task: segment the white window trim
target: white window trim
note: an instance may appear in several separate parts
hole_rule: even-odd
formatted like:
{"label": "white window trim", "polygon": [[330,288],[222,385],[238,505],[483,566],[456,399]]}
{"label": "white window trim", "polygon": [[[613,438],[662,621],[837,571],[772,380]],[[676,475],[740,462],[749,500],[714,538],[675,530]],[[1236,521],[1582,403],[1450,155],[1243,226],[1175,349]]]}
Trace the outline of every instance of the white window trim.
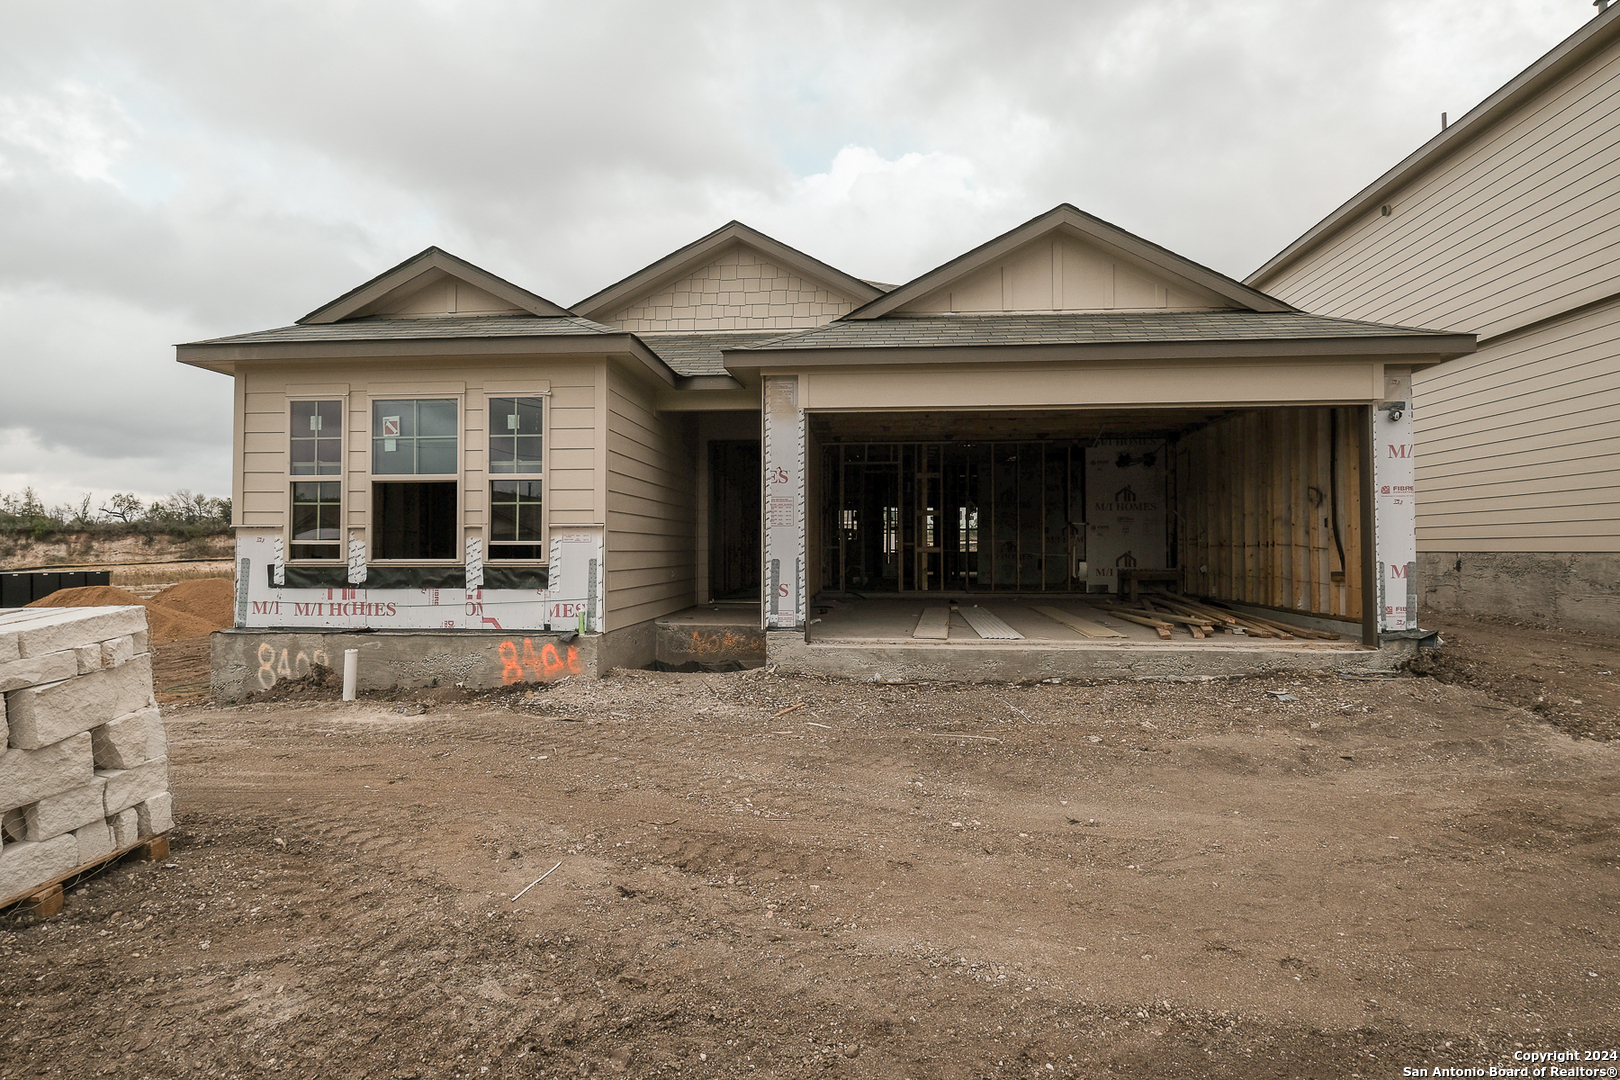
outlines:
{"label": "white window trim", "polygon": [[[511,389],[504,387],[486,389],[484,393],[484,442],[480,449],[484,463],[484,523],[481,531],[484,560],[486,564],[504,567],[539,567],[548,565],[551,530],[551,488],[549,478],[549,467],[551,460],[552,407],[549,381],[532,383],[545,389]],[[537,473],[495,473],[490,469],[488,441],[491,435],[489,424],[491,401],[500,398],[536,398],[542,401],[542,469]],[[542,555],[537,559],[501,558],[497,553],[499,549],[492,538],[494,513],[490,483],[500,479],[523,480],[538,480],[542,487],[541,537],[540,544]]]}
{"label": "white window trim", "polygon": [[[463,565],[465,557],[460,541],[466,519],[466,393],[464,389],[453,391],[435,390],[431,386],[420,389],[403,388],[387,392],[373,390],[367,393],[365,419],[365,490],[363,500],[365,507],[364,533],[368,564],[386,567],[430,566],[435,567]],[[453,557],[446,559],[383,559],[376,556],[378,550],[374,502],[375,484],[380,483],[408,483],[412,482],[431,483],[455,482],[456,486],[455,515],[457,523]],[[373,430],[376,402],[394,400],[454,400],[456,404],[457,429],[456,472],[441,474],[392,473],[380,474],[374,472],[374,440],[378,437]]]}

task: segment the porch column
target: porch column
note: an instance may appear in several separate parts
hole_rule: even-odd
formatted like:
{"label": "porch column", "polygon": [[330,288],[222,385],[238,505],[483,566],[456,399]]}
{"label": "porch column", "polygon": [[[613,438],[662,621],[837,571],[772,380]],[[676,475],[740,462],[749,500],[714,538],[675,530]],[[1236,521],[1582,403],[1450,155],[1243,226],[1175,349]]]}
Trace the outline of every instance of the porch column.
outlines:
{"label": "porch column", "polygon": [[1375,497],[1375,554],[1378,577],[1378,630],[1383,633],[1417,629],[1418,592],[1416,579],[1415,472],[1411,371],[1407,367],[1386,367],[1383,398],[1372,410],[1373,481]]}
{"label": "porch column", "polygon": [[806,551],[805,507],[806,489],[806,442],[803,411],[799,406],[799,377],[770,375],[762,377],[763,529],[762,626],[766,629],[803,629],[805,625]]}

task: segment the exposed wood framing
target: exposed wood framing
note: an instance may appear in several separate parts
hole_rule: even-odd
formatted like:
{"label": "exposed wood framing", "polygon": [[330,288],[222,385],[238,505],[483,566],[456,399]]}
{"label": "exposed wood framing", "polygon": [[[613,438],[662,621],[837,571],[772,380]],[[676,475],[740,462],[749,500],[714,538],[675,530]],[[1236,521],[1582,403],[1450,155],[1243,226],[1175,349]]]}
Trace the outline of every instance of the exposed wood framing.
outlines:
{"label": "exposed wood framing", "polygon": [[1362,458],[1365,436],[1356,408],[1320,406],[1254,410],[1233,414],[1181,437],[1175,449],[1179,560],[1190,591],[1227,601],[1357,619],[1362,615],[1363,565]]}

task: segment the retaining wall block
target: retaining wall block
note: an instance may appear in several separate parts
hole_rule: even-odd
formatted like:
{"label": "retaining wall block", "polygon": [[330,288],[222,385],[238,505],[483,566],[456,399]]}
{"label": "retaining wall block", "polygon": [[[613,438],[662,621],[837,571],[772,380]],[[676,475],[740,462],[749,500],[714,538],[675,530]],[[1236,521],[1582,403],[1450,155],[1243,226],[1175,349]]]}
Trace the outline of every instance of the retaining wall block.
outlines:
{"label": "retaining wall block", "polygon": [[0,630],[0,665],[19,659],[21,655],[19,640],[17,635]]}
{"label": "retaining wall block", "polygon": [[139,819],[137,809],[131,807],[109,816],[105,820],[113,833],[115,849],[123,849],[135,845],[139,839]]}
{"label": "retaining wall block", "polygon": [[82,865],[110,855],[114,850],[113,832],[104,819],[99,819],[95,822],[74,831],[73,835],[78,845],[77,865]]}
{"label": "retaining wall block", "polygon": [[38,749],[10,748],[0,752],[0,810],[22,806],[90,782],[94,774],[91,737],[87,731],[57,743]]}
{"label": "retaining wall block", "polygon": [[165,793],[147,800],[136,807],[138,819],[138,836],[143,839],[158,835],[169,831],[173,827],[172,810],[172,794]]}
{"label": "retaining wall block", "polygon": [[126,770],[99,770],[96,775],[105,777],[107,781],[105,793],[105,814],[109,816],[165,793],[168,785],[168,758],[159,758]]}
{"label": "retaining wall block", "polygon": [[86,643],[146,632],[146,609],[139,606],[119,607],[21,609],[0,624],[0,637],[14,634],[20,657],[27,658],[75,648]]}
{"label": "retaining wall block", "polygon": [[97,671],[59,682],[12,691],[6,696],[11,745],[27,749],[42,748],[103,723],[109,718],[131,713],[153,704],[151,658],[148,653],[116,668]]}
{"label": "retaining wall block", "polygon": [[[90,730],[95,767],[99,770],[122,770],[131,769],[149,760],[165,757],[163,733],[160,710],[157,706],[151,706],[119,717]],[[156,732],[156,752],[154,753],[154,728]]]}
{"label": "retaining wall block", "polygon": [[100,642],[101,658],[101,666],[105,668],[118,667],[132,659],[139,652],[147,652],[144,648],[137,650],[135,647],[133,634]]}
{"label": "retaining wall block", "polygon": [[10,692],[34,686],[70,679],[77,674],[77,664],[73,651],[63,651],[35,657],[28,657],[0,663],[0,692]]}
{"label": "retaining wall block", "polygon": [[78,674],[86,674],[102,669],[102,651],[100,642],[93,642],[74,648],[74,652]]}
{"label": "retaining wall block", "polygon": [[105,778],[93,775],[88,781],[73,789],[45,797],[27,806],[25,816],[28,840],[38,841],[52,838],[96,822],[103,822],[105,815]]}
{"label": "retaining wall block", "polygon": [[7,898],[32,889],[54,878],[68,874],[79,864],[77,839],[71,834],[65,834],[45,841],[7,844],[0,851],[0,898]]}

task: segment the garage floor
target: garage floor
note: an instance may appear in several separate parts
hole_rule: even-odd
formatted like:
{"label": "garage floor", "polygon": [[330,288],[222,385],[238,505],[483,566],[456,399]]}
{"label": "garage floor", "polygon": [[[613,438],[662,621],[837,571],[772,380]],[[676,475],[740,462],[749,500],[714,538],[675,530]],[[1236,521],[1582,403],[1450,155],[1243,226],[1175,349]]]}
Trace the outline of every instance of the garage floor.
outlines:
{"label": "garage floor", "polygon": [[[811,603],[809,643],[883,642],[923,645],[1023,641],[1056,644],[1112,646],[1126,645],[1187,646],[1218,643],[1230,647],[1276,648],[1278,641],[1223,633],[1201,641],[1178,629],[1169,641],[1162,640],[1152,628],[1122,620],[1078,597],[1063,598],[1045,597],[1022,599],[866,598],[848,599],[819,598]],[[1359,648],[1359,637],[1349,637],[1337,642],[1311,642],[1318,647]]]}

